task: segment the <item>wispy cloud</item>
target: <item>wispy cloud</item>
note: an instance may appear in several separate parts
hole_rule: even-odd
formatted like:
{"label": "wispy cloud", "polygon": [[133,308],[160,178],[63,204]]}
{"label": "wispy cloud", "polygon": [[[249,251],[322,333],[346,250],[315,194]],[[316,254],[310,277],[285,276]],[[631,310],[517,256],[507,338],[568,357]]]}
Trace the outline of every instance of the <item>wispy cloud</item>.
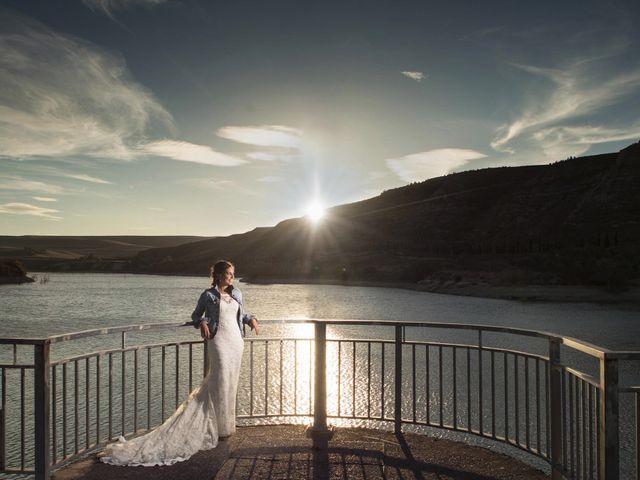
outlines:
{"label": "wispy cloud", "polygon": [[38,181],[28,180],[18,177],[5,176],[0,178],[0,190],[25,191],[36,192],[50,194],[61,194],[65,193],[65,189],[57,185],[53,185]]}
{"label": "wispy cloud", "polygon": [[246,187],[240,185],[234,181],[226,179],[214,179],[197,178],[193,179],[185,179],[180,181],[182,183],[199,188],[210,189],[218,191],[226,191],[232,193],[240,193],[253,196],[258,194],[256,192]]}
{"label": "wispy cloud", "polygon": [[624,128],[611,128],[600,126],[559,126],[542,129],[532,134],[532,138],[541,146],[547,158],[551,158],[559,160],[571,156],[577,156],[586,152],[590,146],[596,144],[629,140],[638,140],[640,137],[640,123],[635,124]]}
{"label": "wispy cloud", "polygon": [[584,125],[588,118],[601,113],[608,107],[617,104],[640,88],[640,69],[614,74],[609,71],[607,77],[603,78],[598,72],[607,69],[602,64],[602,60],[607,57],[602,56],[575,61],[563,68],[545,68],[528,65],[513,65],[517,68],[550,81],[551,88],[549,92],[535,94],[515,119],[499,127],[491,145],[497,151],[514,153],[518,142],[534,141],[547,157],[553,158],[557,156],[578,155],[585,152],[591,144],[636,138],[638,134],[638,125],[622,128],[618,128]]}
{"label": "wispy cloud", "polygon": [[241,165],[248,162],[246,160],[215,151],[211,147],[184,142],[171,140],[161,140],[138,147],[138,153],[146,155],[154,155],[181,161],[211,165],[228,167]]}
{"label": "wispy cloud", "polygon": [[[71,156],[98,157],[119,160],[133,160],[148,156],[159,156],[175,160],[219,166],[235,166],[245,164],[247,160],[219,152],[210,147],[172,139],[155,139],[173,129],[173,118],[147,89],[132,79],[122,57],[83,40],[55,32],[33,20],[8,11],[2,11],[7,20],[0,29],[0,91],[12,94],[0,96],[0,156],[17,159],[40,157],[66,159]],[[284,126],[270,125],[257,127],[225,127],[218,132],[219,136],[239,142],[268,147],[291,149],[299,145],[302,131]],[[86,3],[109,12],[112,8],[146,4],[152,7],[162,1],[86,1]],[[257,153],[246,158],[263,160],[280,158],[288,153],[277,151]],[[95,183],[110,183],[95,176],[66,174],[62,176]]]}
{"label": "wispy cloud", "polygon": [[[63,164],[62,168],[56,167],[49,165],[43,165],[37,162],[12,162],[10,165],[16,169],[16,173],[20,172],[24,176],[31,177],[35,176],[40,177],[48,177],[67,178],[92,183],[99,184],[112,185],[111,181],[75,171],[65,171],[66,165]],[[17,175],[9,177],[9,175],[3,178],[21,178]],[[73,169],[78,168],[74,164]],[[0,174],[0,179],[4,177]],[[71,193],[68,189],[66,193]],[[87,165],[82,166],[87,168]]]}
{"label": "wispy cloud", "polygon": [[433,150],[412,154],[398,158],[390,159],[386,160],[387,166],[392,170],[403,180],[408,182],[421,181],[426,179],[445,175],[463,166],[471,160],[487,157],[485,154],[469,149],[446,148]]}
{"label": "wispy cloud", "polygon": [[59,157],[77,154],[123,159],[132,159],[130,144],[139,142],[153,121],[168,128],[172,123],[171,116],[146,89],[131,78],[122,57],[77,38],[58,33],[33,20],[7,11],[3,11],[3,26],[0,35],[0,91],[12,93],[0,96],[0,155],[15,158],[39,156]]}
{"label": "wispy cloud", "polygon": [[219,136],[226,139],[245,144],[269,147],[281,147],[294,149],[300,147],[303,133],[302,130],[290,127],[278,125],[263,125],[261,126],[227,126],[220,129],[215,133]]}
{"label": "wispy cloud", "polygon": [[272,161],[277,160],[281,157],[277,155],[272,153],[262,152],[250,152],[246,154],[246,157],[251,159],[253,160],[268,161]]}
{"label": "wispy cloud", "polygon": [[103,184],[112,184],[112,182],[84,174],[65,174],[61,176],[65,177],[92,183]]}
{"label": "wispy cloud", "polygon": [[165,210],[164,208],[156,207],[147,207],[147,210],[155,212],[164,212]]}
{"label": "wispy cloud", "polygon": [[35,200],[43,202],[57,202],[57,198],[47,197],[33,196],[32,198]]}
{"label": "wispy cloud", "polygon": [[0,213],[19,215],[27,215],[46,218],[54,220],[59,220],[62,218],[51,214],[58,213],[58,210],[50,209],[45,208],[24,203],[7,203],[5,204],[0,204]]}
{"label": "wispy cloud", "polygon": [[259,182],[270,183],[274,183],[281,182],[285,179],[284,178],[279,176],[265,176],[258,179]]}
{"label": "wispy cloud", "polygon": [[113,11],[120,9],[124,9],[136,7],[153,7],[170,2],[168,0],[81,0],[84,4],[93,10],[100,11],[113,19]]}
{"label": "wispy cloud", "polygon": [[401,74],[409,78],[418,82],[420,82],[428,77],[422,72],[418,71],[402,71]]}
{"label": "wispy cloud", "polygon": [[262,151],[256,152],[249,152],[245,154],[245,157],[251,160],[255,160],[267,162],[280,161],[288,162],[294,160],[298,155],[298,150],[294,148],[276,147],[271,147],[269,152]]}

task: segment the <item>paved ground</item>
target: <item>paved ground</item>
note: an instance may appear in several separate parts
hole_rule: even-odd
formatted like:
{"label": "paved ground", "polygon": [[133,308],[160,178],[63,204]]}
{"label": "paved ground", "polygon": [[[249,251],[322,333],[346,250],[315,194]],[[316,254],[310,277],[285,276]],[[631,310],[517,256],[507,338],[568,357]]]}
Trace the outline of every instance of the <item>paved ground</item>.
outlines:
{"label": "paved ground", "polygon": [[95,457],[86,459],[57,472],[53,478],[57,480],[80,479],[91,480],[124,479],[183,480],[264,479],[292,480],[303,479],[350,479],[499,480],[549,480],[544,473],[504,455],[462,443],[412,434],[396,435],[390,432],[365,429],[337,429],[327,450],[314,450],[302,426],[283,425],[279,426],[241,427],[235,435],[212,450],[200,452],[187,461],[166,467],[117,467],[96,462]]}

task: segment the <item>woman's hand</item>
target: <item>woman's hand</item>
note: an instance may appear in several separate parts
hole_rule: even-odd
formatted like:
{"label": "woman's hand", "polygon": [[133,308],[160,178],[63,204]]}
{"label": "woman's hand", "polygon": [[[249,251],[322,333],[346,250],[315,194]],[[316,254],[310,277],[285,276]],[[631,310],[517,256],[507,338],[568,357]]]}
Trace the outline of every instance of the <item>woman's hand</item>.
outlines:
{"label": "woman's hand", "polygon": [[250,326],[252,330],[254,330],[256,335],[259,335],[259,331],[260,329],[258,321],[259,320],[255,317],[253,317],[249,323],[249,327]]}
{"label": "woman's hand", "polygon": [[200,325],[201,334],[202,338],[210,339],[210,333],[208,324],[206,321],[202,321]]}

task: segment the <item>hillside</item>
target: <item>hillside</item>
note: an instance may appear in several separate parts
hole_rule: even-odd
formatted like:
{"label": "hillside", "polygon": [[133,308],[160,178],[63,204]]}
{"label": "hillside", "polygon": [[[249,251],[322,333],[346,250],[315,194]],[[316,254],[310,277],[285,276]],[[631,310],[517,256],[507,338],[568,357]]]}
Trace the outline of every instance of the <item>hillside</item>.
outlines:
{"label": "hillside", "polygon": [[126,271],[130,269],[130,259],[139,252],[151,248],[174,246],[202,239],[204,237],[188,236],[0,236],[0,259],[11,260],[20,260],[28,270],[60,270],[85,271],[89,270],[102,271]]}
{"label": "hillside", "polygon": [[273,227],[256,229],[247,233],[205,240],[173,247],[157,248],[141,251],[132,260],[132,267],[138,272],[206,274],[208,265],[218,258],[227,258],[237,263],[239,275],[255,280],[283,279],[300,280],[407,282],[411,283],[482,282],[497,285],[534,284],[596,285],[622,287],[635,283],[640,275],[640,145],[634,144],[616,153],[570,159],[549,165],[494,168],[451,174],[387,191],[374,198],[332,208],[324,222],[314,228],[305,218],[286,220]]}

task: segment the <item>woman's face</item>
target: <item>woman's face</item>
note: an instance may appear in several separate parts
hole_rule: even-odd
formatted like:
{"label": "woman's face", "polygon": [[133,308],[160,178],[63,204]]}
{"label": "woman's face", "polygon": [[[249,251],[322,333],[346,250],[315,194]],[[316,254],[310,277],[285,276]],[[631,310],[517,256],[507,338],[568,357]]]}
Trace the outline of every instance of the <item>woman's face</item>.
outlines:
{"label": "woman's face", "polygon": [[221,289],[224,289],[232,284],[235,277],[234,276],[234,267],[230,267],[225,270],[225,271],[221,276],[219,285]]}

